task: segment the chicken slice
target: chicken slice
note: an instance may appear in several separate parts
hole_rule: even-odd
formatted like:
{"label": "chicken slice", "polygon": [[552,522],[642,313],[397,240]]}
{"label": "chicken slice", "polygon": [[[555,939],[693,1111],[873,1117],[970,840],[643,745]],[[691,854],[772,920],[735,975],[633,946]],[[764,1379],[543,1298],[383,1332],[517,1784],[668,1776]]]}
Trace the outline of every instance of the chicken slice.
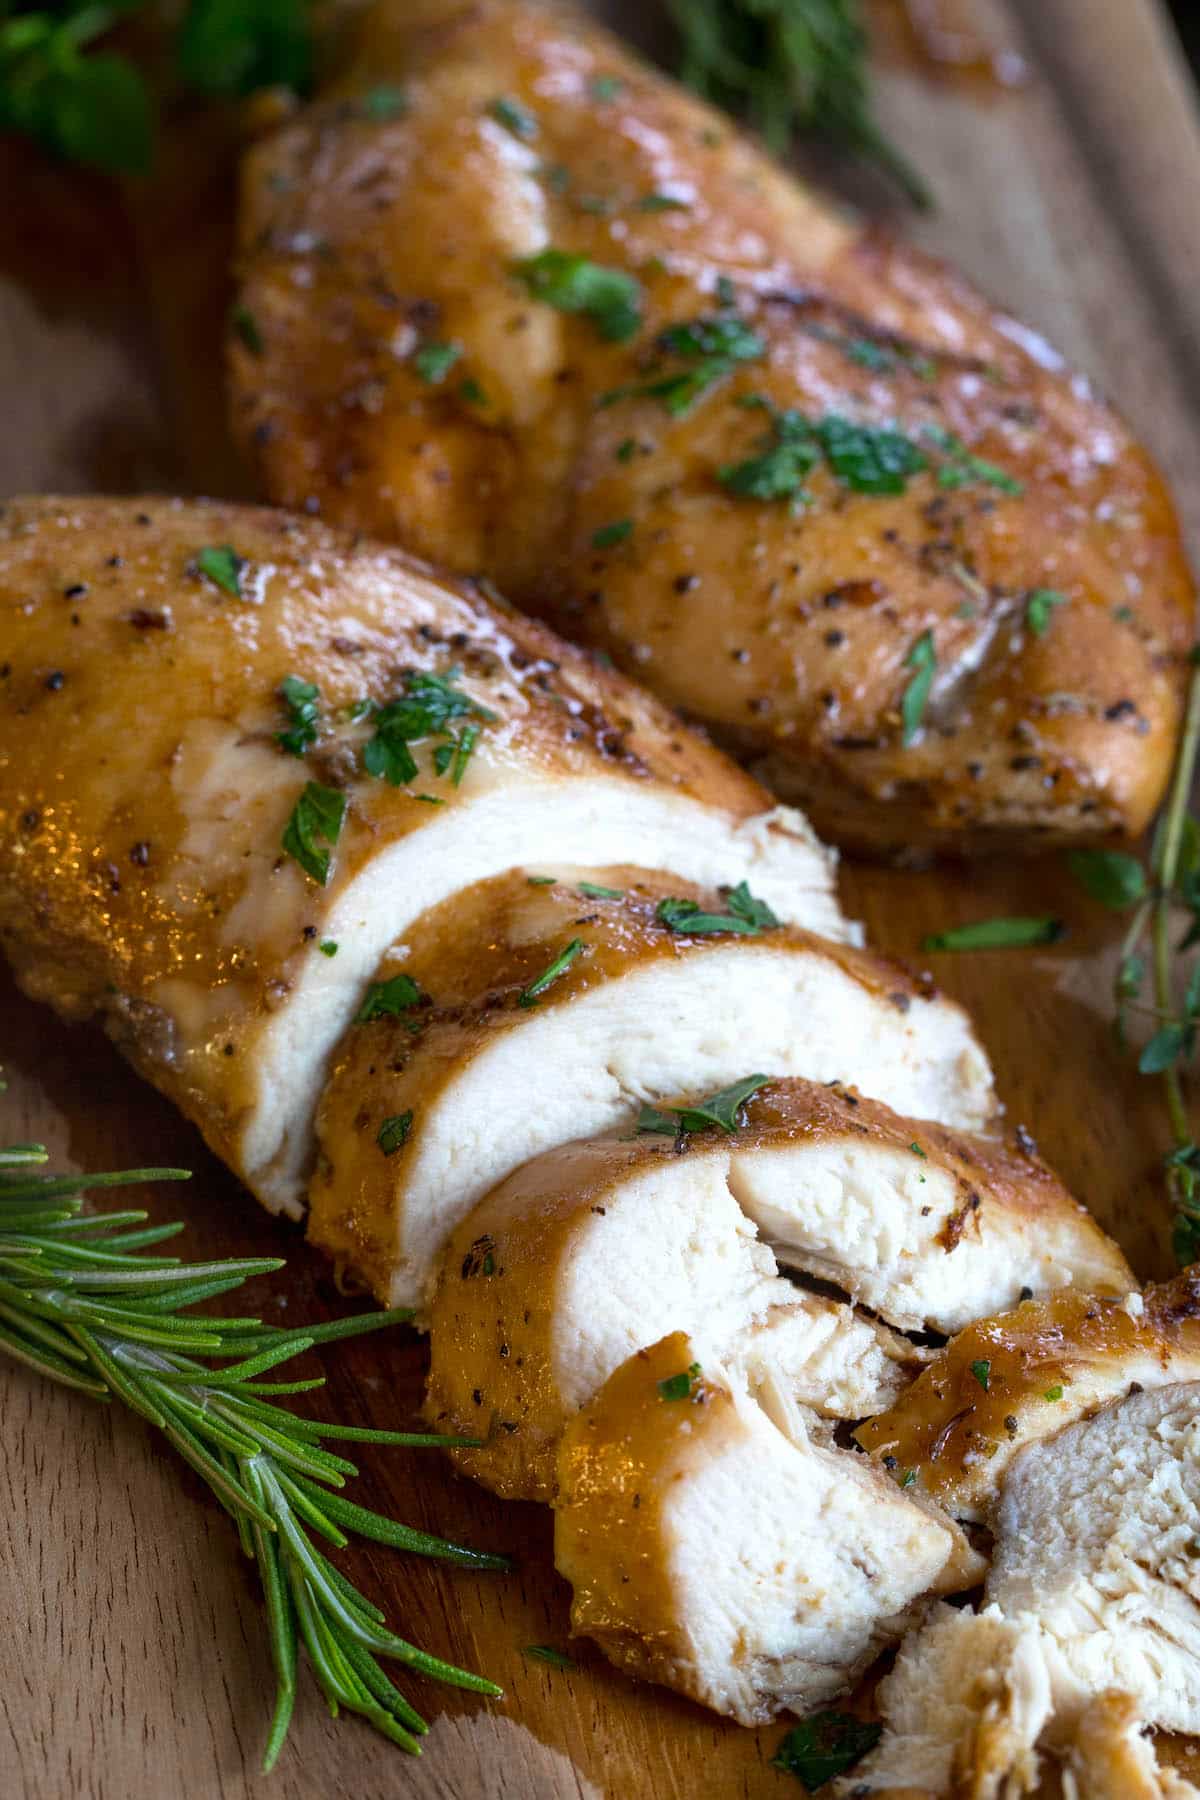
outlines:
{"label": "chicken slice", "polygon": [[1009,1469],[996,1512],[996,1545],[981,1614],[940,1609],[904,1646],[878,1693],[886,1735],[843,1790],[877,1795],[915,1787],[934,1796],[1031,1794],[1037,1783],[1040,1750],[1064,1759],[1063,1791],[1086,1800],[1112,1796],[1190,1795],[1195,1789],[1158,1763],[1140,1732],[1145,1726],[1195,1734],[1200,1722],[1200,1382],[1135,1392],[1020,1452]]}
{"label": "chicken slice", "polygon": [[234,422],[270,498],[396,539],[451,568],[486,572],[514,599],[613,657],[748,758],[835,839],[910,854],[914,846],[1021,846],[1143,828],[1171,766],[1194,599],[1171,502],[1151,460],[1108,406],[1035,337],[922,252],[852,225],[703,105],[578,11],[528,0],[384,0],[363,12],[358,39],[337,84],[249,153],[242,180],[240,305],[231,344]]}
{"label": "chicken slice", "polygon": [[890,1404],[920,1364],[908,1341],[859,1317],[846,1304],[803,1292],[778,1275],[774,1257],[741,1211],[728,1186],[729,1148],[696,1146],[681,1157],[670,1139],[643,1137],[568,1144],[521,1167],[461,1222],[446,1248],[430,1319],[431,1361],[426,1411],[437,1430],[487,1438],[484,1448],[453,1453],[461,1469],[508,1498],[551,1499],[554,1493],[556,1445],[567,1423],[631,1354],[674,1330],[688,1333],[703,1364],[733,1368],[786,1429],[802,1405],[834,1418],[861,1418]]}
{"label": "chicken slice", "polygon": [[904,1110],[975,1128],[995,1107],[989,1068],[964,1013],[892,964],[763,919],[753,893],[704,890],[670,878],[611,868],[543,885],[545,871],[518,871],[476,886],[417,922],[379,975],[400,969],[428,1003],[350,1026],[340,1045],[318,1117],[320,1156],[310,1195],[310,1235],[391,1304],[421,1304],[428,1298],[439,1255],[451,1231],[492,1186],[543,1150],[636,1120],[639,1103],[685,1093],[704,1096],[753,1073],[832,1079],[852,1074],[864,1090],[884,1095]]}
{"label": "chicken slice", "polygon": [[951,1521],[900,1493],[859,1456],[784,1435],[737,1381],[716,1367],[701,1366],[697,1344],[676,1332],[626,1361],[568,1428],[559,1450],[555,1532],[555,1564],[573,1585],[572,1629],[595,1638],[612,1662],[752,1725],[787,1709],[806,1711],[844,1690],[881,1649],[896,1640],[930,1597],[977,1581],[982,1565]]}
{"label": "chicken slice", "polygon": [[1159,1388],[1165,1384],[1200,1379],[1200,1266],[1194,1266],[1167,1283],[1118,1299],[1068,1290],[1024,1303],[1008,1314],[981,1320],[958,1333],[890,1410],[858,1428],[858,1441],[900,1479],[916,1479],[922,1489],[961,1519],[986,1519],[1013,1457],[1030,1442],[1047,1437],[1132,1387]]}
{"label": "chicken slice", "polygon": [[1120,1295],[1135,1284],[1125,1257],[1019,1134],[1011,1143],[904,1116],[839,1084],[772,1083],[750,1105],[748,1126],[733,1145],[729,1179],[737,1200],[785,1265],[831,1280],[900,1329],[954,1331],[1029,1294],[1043,1294],[1067,1285]]}
{"label": "chicken slice", "polygon": [[[847,935],[832,890],[830,861],[799,816],[771,809],[766,794],[644,695],[466,584],[448,585],[405,557],[279,514],[199,501],[10,500],[0,516],[0,770],[0,937],[25,989],[73,1018],[98,1015],[140,1068],[196,1120],[215,1149],[272,1208],[299,1212],[314,1110],[326,1062],[388,944],[425,910],[526,855],[643,863],[706,882],[747,880],[779,916],[836,936]],[[289,818],[306,865],[284,852]]]}

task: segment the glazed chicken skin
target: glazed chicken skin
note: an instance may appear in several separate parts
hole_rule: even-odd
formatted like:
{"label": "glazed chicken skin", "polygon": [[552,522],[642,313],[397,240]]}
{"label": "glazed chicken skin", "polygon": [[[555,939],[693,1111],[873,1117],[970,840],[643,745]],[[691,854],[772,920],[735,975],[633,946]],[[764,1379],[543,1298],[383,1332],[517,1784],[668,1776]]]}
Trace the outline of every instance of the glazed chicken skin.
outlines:
{"label": "glazed chicken skin", "polygon": [[781,917],[845,936],[828,858],[807,827],[653,701],[524,617],[502,610],[467,585],[446,585],[396,550],[373,547],[275,512],[196,502],[41,499],[9,501],[0,520],[0,938],[24,989],[73,1018],[98,1017],[143,1072],[198,1122],[212,1146],[272,1209],[301,1212],[315,1108],[329,1054],[357,1010],[382,954],[417,916],[528,854],[660,865],[707,884],[746,882]]}
{"label": "glazed chicken skin", "polygon": [[240,302],[231,350],[234,422],[270,498],[390,537],[460,572],[485,573],[516,601],[606,652],[747,759],[833,839],[881,852],[1042,844],[1142,830],[1163,787],[1179,715],[1182,657],[1191,636],[1192,593],[1170,501],[1152,464],[1118,419],[1039,342],[927,257],[852,227],[701,103],[643,65],[597,25],[536,0],[387,0],[368,11],[347,70],[317,103],[249,154],[242,185]]}

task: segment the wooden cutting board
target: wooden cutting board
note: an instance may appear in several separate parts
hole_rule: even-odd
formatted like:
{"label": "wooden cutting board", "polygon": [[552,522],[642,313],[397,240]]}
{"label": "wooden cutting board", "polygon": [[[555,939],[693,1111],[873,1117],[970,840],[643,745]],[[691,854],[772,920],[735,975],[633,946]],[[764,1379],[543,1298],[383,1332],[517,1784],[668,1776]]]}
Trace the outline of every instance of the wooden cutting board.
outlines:
{"label": "wooden cutting board", "polygon": [[[268,1787],[257,1771],[270,1695],[259,1594],[227,1520],[193,1477],[138,1421],[1,1365],[0,1566],[5,1627],[0,1639],[0,1792],[38,1800],[233,1800]],[[1200,136],[1192,90],[1155,0],[973,0],[981,32],[1027,61],[1027,82],[1008,92],[942,81],[904,60],[881,71],[885,121],[935,186],[939,209],[908,227],[1049,337],[1112,392],[1173,476],[1194,558],[1200,561]],[[506,1700],[488,1704],[419,1683],[402,1683],[433,1721],[424,1757],[412,1762],[355,1721],[331,1722],[307,1677],[272,1790],[282,1800],[376,1800],[398,1794],[429,1800],[698,1800],[705,1795],[788,1800],[800,1787],[768,1766],[784,1728],[742,1732],[661,1691],[632,1685],[584,1647],[567,1673],[524,1658],[523,1645],[566,1642],[567,1592],[551,1569],[549,1516],[535,1507],[505,1507],[449,1474],[430,1452],[364,1455],[360,1498],[420,1526],[517,1555],[514,1577],[478,1579],[376,1549],[348,1552],[345,1564],[404,1634],[505,1684]],[[0,153],[6,219],[0,254],[0,490],[237,490],[222,423],[216,345],[223,304],[229,160],[223,127],[193,119],[169,139],[156,184],[124,208],[96,184],[18,151]],[[1058,865],[1007,864],[918,875],[846,867],[843,898],[882,948],[915,958],[925,931],[992,913],[1058,911],[1072,923],[1071,937],[1056,951],[935,958],[937,979],[974,1010],[1009,1107],[1147,1276],[1168,1269],[1167,1220],[1155,1162],[1168,1137],[1156,1087],[1119,1059],[1107,1033],[1114,932],[1071,888]],[[288,1323],[341,1308],[325,1267],[292,1232],[259,1212],[170,1108],[129,1073],[98,1034],[64,1027],[0,980],[0,1056],[10,1083],[0,1102],[0,1141],[43,1139],[63,1168],[179,1163],[196,1171],[190,1190],[151,1195],[155,1217],[188,1216],[188,1254],[287,1253],[288,1269],[253,1295],[268,1318]],[[323,1406],[345,1420],[398,1425],[413,1418],[423,1369],[420,1344],[399,1332],[328,1352]]]}

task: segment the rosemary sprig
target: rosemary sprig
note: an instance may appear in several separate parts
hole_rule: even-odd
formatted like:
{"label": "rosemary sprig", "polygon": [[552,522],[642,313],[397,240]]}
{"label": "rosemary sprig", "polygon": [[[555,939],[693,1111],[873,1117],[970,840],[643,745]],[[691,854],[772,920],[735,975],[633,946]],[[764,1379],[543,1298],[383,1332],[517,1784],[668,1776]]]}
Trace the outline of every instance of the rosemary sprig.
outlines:
{"label": "rosemary sprig", "polygon": [[284,1743],[294,1705],[299,1648],[304,1645],[331,1711],[355,1711],[403,1749],[417,1753],[426,1723],[386,1676],[378,1659],[386,1657],[430,1678],[495,1697],[502,1691],[491,1682],[430,1655],[387,1629],[384,1615],[323,1555],[313,1536],[340,1549],[350,1532],[400,1549],[479,1570],[506,1569],[507,1559],[430,1536],[350,1502],[339,1495],[356,1466],[323,1446],[330,1439],[405,1446],[470,1445],[478,1440],[340,1426],[298,1416],[273,1401],[320,1387],[323,1379],[262,1381],[262,1377],[311,1347],[407,1321],[412,1314],[399,1308],[286,1331],[253,1318],[190,1316],[183,1310],[283,1266],[278,1257],[190,1263],[146,1252],[183,1229],[175,1224],[148,1226],[142,1210],[82,1216],[84,1190],[186,1178],[186,1171],[157,1168],[86,1177],[43,1174],[46,1151],[36,1144],[0,1149],[0,1349],[52,1379],[98,1399],[118,1398],[159,1430],[206,1483],[235,1521],[244,1551],[256,1561],[264,1590],[277,1696],[263,1761],[271,1769]]}
{"label": "rosemary sprig", "polygon": [[857,0],[666,0],[681,39],[680,77],[705,97],[727,108],[744,111],[775,152],[783,152],[798,129],[827,136],[887,172],[913,203],[925,209],[931,202],[930,192],[918,173],[880,130],[874,119],[867,54],[868,42]]}
{"label": "rosemary sprig", "polygon": [[[1183,1091],[1182,1068],[1194,1058],[1200,1033],[1200,960],[1193,965],[1185,984],[1176,969],[1175,957],[1200,943],[1200,821],[1188,810],[1200,746],[1200,644],[1190,653],[1193,666],[1182,732],[1166,804],[1152,839],[1148,870],[1136,856],[1114,851],[1080,851],[1069,857],[1072,870],[1091,896],[1114,910],[1131,912],[1131,922],[1122,942],[1114,985],[1116,1036],[1123,1047],[1126,1040],[1126,1020],[1129,1010],[1149,1011],[1156,1028],[1140,1052],[1138,1066],[1142,1073],[1162,1076],[1173,1144],[1164,1159],[1170,1196],[1175,1210],[1174,1249],[1181,1264],[1200,1258],[1200,1147],[1193,1132]],[[1191,916],[1180,942],[1172,943],[1172,916],[1180,907]],[[1149,972],[1152,1003],[1146,1006],[1141,999]]]}

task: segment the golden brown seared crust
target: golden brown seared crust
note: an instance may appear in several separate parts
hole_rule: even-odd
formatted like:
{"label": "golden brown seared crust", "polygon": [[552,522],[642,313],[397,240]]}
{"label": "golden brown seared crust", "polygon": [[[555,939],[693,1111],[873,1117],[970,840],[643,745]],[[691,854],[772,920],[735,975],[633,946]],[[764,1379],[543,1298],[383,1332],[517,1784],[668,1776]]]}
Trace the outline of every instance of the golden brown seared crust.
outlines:
{"label": "golden brown seared crust", "polygon": [[[724,952],[735,942],[747,955],[815,951],[874,997],[920,1024],[915,1008],[948,1006],[925,977],[915,977],[896,962],[789,927],[771,928],[755,938],[682,934],[661,923],[656,911],[662,898],[688,898],[707,911],[725,911],[728,896],[665,875],[611,868],[597,872],[598,883],[618,890],[618,898],[589,897],[572,878],[542,886],[537,871],[520,869],[477,885],[421,917],[380,975],[401,970],[415,980],[429,1002],[403,1015],[351,1026],[340,1043],[317,1118],[320,1158],[310,1193],[310,1238],[359,1274],[378,1295],[387,1295],[401,1256],[396,1242],[404,1192],[424,1153],[422,1124],[440,1098],[478,1055],[508,1034],[625,976],[652,965]],[[377,1139],[384,1122],[413,1113],[406,1141],[385,1158]],[[576,941],[582,947],[530,1007],[521,997]],[[486,1119],[462,1121],[472,1134],[489,1129]],[[520,1102],[536,1110],[537,1094],[532,1090]]]}
{"label": "golden brown seared crust", "polygon": [[983,1517],[999,1489],[1010,1459],[1027,1443],[1050,1435],[1131,1387],[1200,1378],[1200,1264],[1170,1281],[1121,1300],[1066,1290],[970,1326],[958,1333],[892,1409],[858,1428],[858,1442],[903,1481],[913,1474],[919,1487],[960,1517]]}
{"label": "golden brown seared crust", "polygon": [[[199,1122],[216,1149],[253,1181],[245,1124],[264,1105],[261,1051],[275,1021],[304,989],[307,1032],[316,1030],[320,1001],[346,982],[360,918],[338,920],[338,904],[375,855],[416,832],[437,836],[488,787],[529,776],[550,801],[565,782],[618,782],[630,796],[654,792],[712,805],[734,822],[758,814],[767,796],[652,701],[527,619],[493,605],[468,583],[440,583],[411,558],[278,513],[207,502],[19,499],[0,511],[0,937],[23,985],[72,1017],[99,1013],[139,1065]],[[345,721],[350,702],[395,698],[408,671],[444,673],[457,665],[463,686],[491,711],[460,787],[430,766],[431,746],[419,746],[420,777],[404,789],[364,774],[359,753],[372,727]],[[281,851],[283,827],[307,779],[342,790],[348,809],[325,888]],[[289,674],[319,685],[322,736],[303,759],[286,754],[275,737],[289,722],[278,689]],[[202,549],[227,545],[241,558],[239,598],[196,566]],[[453,871],[432,868],[428,870],[439,898]],[[330,933],[342,940],[336,958],[319,954]],[[349,992],[371,973],[378,947]],[[399,914],[413,894],[395,894]]]}
{"label": "golden brown seared crust", "polygon": [[[257,324],[262,349],[232,345],[235,418],[270,495],[391,536],[468,573],[484,569],[518,600],[611,655],[746,755],[836,838],[871,848],[1017,846],[1141,829],[1161,793],[1180,711],[1181,658],[1191,635],[1192,591],[1170,500],[1152,463],[1112,412],[1030,335],[993,310],[955,274],[913,250],[851,229],[700,103],[642,65],[597,26],[526,0],[487,0],[457,9],[405,3],[370,9],[356,60],[338,88],[247,159],[242,203],[242,300]],[[861,493],[820,465],[805,474],[806,504],[734,495],[718,477],[770,440],[768,414],[736,405],[755,394],[781,409],[902,427],[931,463],[898,494]],[[589,319],[532,302],[510,265],[549,246],[633,273],[641,286],[642,328],[629,342],[605,342]],[[763,344],[675,414],[658,395],[601,396],[696,370],[698,363],[656,345],[662,328],[720,313],[722,278],[736,297],[726,306]],[[915,642],[930,630],[938,663],[921,736],[905,748],[899,711]],[[380,121],[362,97],[384,77],[404,82],[408,109]],[[423,380],[413,354],[428,343],[456,344],[462,355],[440,381]],[[527,139],[494,116],[497,98],[525,109]]]}

